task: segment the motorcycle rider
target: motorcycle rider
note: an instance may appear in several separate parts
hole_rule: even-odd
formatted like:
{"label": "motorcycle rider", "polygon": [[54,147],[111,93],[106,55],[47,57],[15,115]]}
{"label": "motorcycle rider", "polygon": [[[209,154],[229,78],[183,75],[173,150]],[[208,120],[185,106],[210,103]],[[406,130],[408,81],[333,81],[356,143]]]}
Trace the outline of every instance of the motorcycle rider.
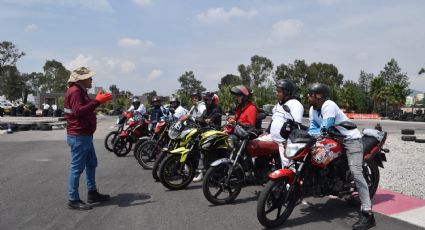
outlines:
{"label": "motorcycle rider", "polygon": [[[355,183],[361,202],[360,218],[353,226],[353,230],[360,229],[367,229],[376,225],[374,215],[371,208],[371,203],[368,186],[364,177],[362,168],[363,162],[363,145],[361,139],[361,134],[357,128],[349,130],[339,126],[335,128],[345,137],[343,144],[346,151],[349,167]],[[348,121],[348,118],[333,101],[329,99],[329,88],[327,85],[320,83],[315,83],[310,85],[308,93],[308,103],[311,105],[309,113],[310,126],[309,130],[309,134],[315,136],[319,136],[322,130],[329,128],[344,121]]]}
{"label": "motorcycle rider", "polygon": [[[304,108],[302,104],[294,96],[295,90],[295,86],[293,82],[286,79],[276,81],[276,95],[278,102],[272,110],[272,119],[269,126],[266,130],[264,134],[258,138],[258,140],[265,141],[273,141],[279,144],[279,151],[282,163],[282,167],[289,166],[289,161],[284,155],[284,149],[283,142],[286,141],[280,134],[283,124],[289,119],[290,121],[292,116],[296,122],[301,123],[303,118]],[[289,108],[292,115],[288,114],[283,108],[282,105],[287,105]]]}
{"label": "motorcycle rider", "polygon": [[156,96],[151,100],[150,123],[151,130],[154,127],[156,127],[156,124],[165,113],[166,115],[165,109],[162,107],[160,98]]}
{"label": "motorcycle rider", "polygon": [[146,109],[144,105],[142,104],[141,103],[138,97],[133,97],[130,108],[126,111],[131,112],[135,112],[139,113],[143,115],[146,113]]}
{"label": "motorcycle rider", "polygon": [[192,92],[190,96],[191,98],[192,106],[189,112],[185,115],[180,118],[181,121],[185,121],[189,119],[197,120],[197,118],[200,118],[206,109],[207,109],[204,101],[202,101],[202,97],[201,93],[200,93],[196,91]]}
{"label": "motorcycle rider", "polygon": [[218,96],[213,93],[215,92],[208,92],[203,95],[203,100],[206,106],[206,109],[198,120],[200,121],[201,125],[205,125],[210,124],[216,129],[220,129],[221,125],[221,121],[222,113],[221,107],[218,104]]}
{"label": "motorcycle rider", "polygon": [[187,110],[180,105],[180,102],[177,97],[171,97],[170,100],[170,107],[174,109],[174,113],[173,116],[178,119],[182,118],[187,112]]}
{"label": "motorcycle rider", "polygon": [[229,118],[228,122],[232,122],[236,121],[244,125],[249,125],[253,127],[255,126],[257,114],[257,108],[255,104],[251,101],[252,93],[250,89],[243,85],[237,85],[239,86],[235,86],[230,89],[230,93],[235,96],[236,96],[237,101],[237,105],[234,118]]}

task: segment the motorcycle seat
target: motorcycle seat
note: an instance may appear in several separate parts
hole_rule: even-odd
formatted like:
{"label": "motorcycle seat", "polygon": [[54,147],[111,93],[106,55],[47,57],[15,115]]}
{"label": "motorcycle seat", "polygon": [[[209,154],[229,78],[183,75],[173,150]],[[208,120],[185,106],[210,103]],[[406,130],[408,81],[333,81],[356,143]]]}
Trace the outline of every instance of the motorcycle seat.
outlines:
{"label": "motorcycle seat", "polygon": [[374,147],[378,145],[379,142],[375,137],[367,136],[366,135],[362,137],[363,149],[363,153],[366,154],[370,152]]}

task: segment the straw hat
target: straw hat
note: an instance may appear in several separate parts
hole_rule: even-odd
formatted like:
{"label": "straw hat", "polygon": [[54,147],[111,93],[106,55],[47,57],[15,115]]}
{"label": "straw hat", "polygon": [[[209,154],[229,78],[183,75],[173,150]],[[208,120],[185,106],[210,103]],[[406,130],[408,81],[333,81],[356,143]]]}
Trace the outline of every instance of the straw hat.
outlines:
{"label": "straw hat", "polygon": [[70,78],[69,76],[68,83],[78,82],[76,81],[78,81],[87,79],[92,77],[96,74],[95,72],[90,70],[86,67],[81,67],[74,69],[71,73]]}

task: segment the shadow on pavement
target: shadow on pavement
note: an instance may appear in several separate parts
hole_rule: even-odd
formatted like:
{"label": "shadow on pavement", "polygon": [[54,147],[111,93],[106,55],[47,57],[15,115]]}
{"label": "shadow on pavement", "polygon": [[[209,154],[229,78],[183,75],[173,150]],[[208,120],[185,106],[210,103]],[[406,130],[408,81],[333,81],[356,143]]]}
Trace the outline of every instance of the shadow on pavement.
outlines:
{"label": "shadow on pavement", "polygon": [[372,200],[372,204],[374,205],[385,202],[392,200],[394,200],[394,198],[395,196],[391,194],[375,194]]}
{"label": "shadow on pavement", "polygon": [[153,203],[153,201],[145,201],[151,198],[152,197],[148,194],[142,193],[124,193],[113,196],[112,196],[109,201],[102,203],[95,204],[92,206],[97,207],[116,205],[120,207],[127,207],[146,204],[151,203]]}

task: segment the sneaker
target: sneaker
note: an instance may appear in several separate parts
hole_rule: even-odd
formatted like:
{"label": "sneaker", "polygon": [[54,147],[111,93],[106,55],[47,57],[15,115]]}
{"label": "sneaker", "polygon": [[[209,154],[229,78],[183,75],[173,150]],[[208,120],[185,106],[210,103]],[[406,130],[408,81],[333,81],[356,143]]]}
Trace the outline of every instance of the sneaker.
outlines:
{"label": "sneaker", "polygon": [[202,181],[203,177],[203,173],[204,174],[201,170],[201,173],[200,171],[196,177],[194,177],[193,182],[198,182]]}
{"label": "sneaker", "polygon": [[110,195],[102,194],[101,194],[96,190],[91,190],[93,191],[88,191],[88,195],[87,202],[90,203],[94,203],[108,201],[110,199]]}
{"label": "sneaker", "polygon": [[81,200],[71,201],[71,199],[68,203],[68,207],[69,209],[82,210],[88,210],[92,209],[92,207]]}
{"label": "sneaker", "polygon": [[372,211],[361,211],[359,221],[354,224],[353,226],[353,230],[366,230],[370,228],[375,226],[376,224],[374,217],[374,215]]}

